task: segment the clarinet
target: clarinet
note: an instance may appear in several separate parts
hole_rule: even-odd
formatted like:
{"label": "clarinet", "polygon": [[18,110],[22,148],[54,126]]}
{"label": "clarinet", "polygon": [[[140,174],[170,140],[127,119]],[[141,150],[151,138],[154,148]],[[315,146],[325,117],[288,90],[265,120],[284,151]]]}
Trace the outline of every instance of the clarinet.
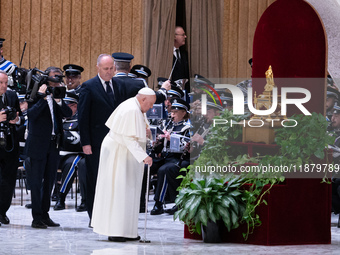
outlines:
{"label": "clarinet", "polygon": [[[198,135],[202,136],[203,139],[208,133],[210,129],[209,128],[205,129],[204,127],[206,123],[205,121],[204,123],[204,120],[203,115],[199,120],[200,123],[201,121],[201,124],[197,130],[194,135],[198,134]],[[198,142],[194,141],[193,143],[192,141],[192,147],[194,148],[198,147]],[[203,131],[201,134],[202,129]]]}
{"label": "clarinet", "polygon": [[187,154],[189,152],[190,146],[190,142],[188,142],[185,146],[179,160],[175,165],[179,168],[181,168],[181,163],[183,162],[184,158]]}

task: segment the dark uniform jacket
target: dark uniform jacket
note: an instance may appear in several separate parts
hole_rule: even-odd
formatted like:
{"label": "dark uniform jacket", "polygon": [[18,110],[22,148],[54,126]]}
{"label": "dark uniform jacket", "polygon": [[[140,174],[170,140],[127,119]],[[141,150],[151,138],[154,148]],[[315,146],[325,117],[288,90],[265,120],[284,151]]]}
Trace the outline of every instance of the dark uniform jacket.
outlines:
{"label": "dark uniform jacket", "polygon": [[[122,73],[117,73],[113,79],[116,83],[121,85],[122,89],[123,87],[125,92],[125,96],[124,100],[126,100],[137,95],[139,90],[143,88],[148,86],[145,81],[141,78],[135,78],[131,77],[127,74],[120,72]],[[159,104],[164,102],[166,98],[166,93],[165,89],[160,89],[159,91],[155,92],[156,94],[156,104]]]}

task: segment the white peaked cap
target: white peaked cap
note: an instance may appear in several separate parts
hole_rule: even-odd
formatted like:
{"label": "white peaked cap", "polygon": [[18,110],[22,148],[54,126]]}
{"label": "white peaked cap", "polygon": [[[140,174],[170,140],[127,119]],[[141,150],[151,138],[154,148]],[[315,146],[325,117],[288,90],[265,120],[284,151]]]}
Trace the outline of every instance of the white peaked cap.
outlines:
{"label": "white peaked cap", "polygon": [[148,88],[145,87],[145,88],[140,89],[138,92],[138,94],[143,95],[155,95],[155,93],[152,89]]}

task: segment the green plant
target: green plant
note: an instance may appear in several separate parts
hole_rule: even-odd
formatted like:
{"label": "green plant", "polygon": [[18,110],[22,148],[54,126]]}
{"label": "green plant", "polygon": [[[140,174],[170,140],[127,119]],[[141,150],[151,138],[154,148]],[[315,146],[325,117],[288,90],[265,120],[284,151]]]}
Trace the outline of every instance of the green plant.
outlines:
{"label": "green plant", "polygon": [[[327,122],[322,114],[313,113],[311,116],[297,115],[289,118],[296,120],[299,126],[294,127],[283,127],[276,130],[276,142],[280,147],[279,153],[273,156],[265,155],[259,155],[251,158],[241,149],[226,145],[226,141],[240,141],[242,133],[242,125],[215,125],[207,137],[207,140],[199,158],[188,169],[181,169],[186,172],[186,176],[180,176],[184,179],[179,189],[180,193],[176,202],[181,208],[175,216],[187,224],[190,230],[200,232],[200,223],[205,223],[210,214],[206,214],[207,206],[208,201],[217,201],[220,211],[222,207],[221,200],[225,200],[224,196],[228,197],[228,193],[221,192],[216,200],[216,192],[206,186],[207,175],[212,174],[208,172],[202,177],[195,177],[195,167],[204,165],[206,166],[221,165],[225,166],[230,165],[241,165],[248,162],[253,162],[260,165],[283,166],[295,165],[298,166],[302,164],[310,163],[312,155],[323,160],[326,146],[334,143],[334,138],[327,133]],[[247,232],[242,234],[246,240],[255,227],[261,225],[261,221],[259,217],[256,213],[256,209],[259,205],[268,203],[263,199],[265,194],[269,193],[272,186],[285,180],[283,173],[271,172],[259,173],[243,173],[239,176],[235,175],[229,176],[229,181],[235,180],[235,185],[237,184],[237,202],[240,206],[238,211],[243,213],[238,215],[237,222],[234,221],[236,217],[232,218],[231,223],[227,221],[228,230],[237,227],[239,223],[243,223],[247,225]],[[247,116],[233,116],[231,112],[225,111],[222,115],[215,118],[231,121],[240,121],[247,118]],[[245,183],[249,184],[249,189],[238,190]],[[218,211],[219,215],[213,215],[212,220],[222,216],[222,212]],[[214,180],[221,180],[225,177],[221,175]],[[230,207],[225,209],[230,213]],[[208,208],[212,208],[211,203]]]}
{"label": "green plant", "polygon": [[334,137],[327,135],[327,129],[328,123],[325,118],[322,114],[313,113],[309,117],[301,114],[289,118],[296,120],[299,125],[295,127],[279,128],[275,133],[275,142],[279,145],[281,149],[280,154],[288,159],[296,159],[298,163],[309,163],[312,155],[320,159],[324,159],[324,151],[327,145],[334,143]]}
{"label": "green plant", "polygon": [[191,233],[194,232],[201,233],[201,224],[206,226],[209,219],[215,222],[221,219],[229,231],[239,226],[239,222],[242,217],[245,210],[245,202],[243,198],[243,191],[239,189],[243,183],[243,179],[232,176],[221,178],[216,178],[205,176],[194,179],[188,186],[181,189],[175,203],[179,206],[179,210],[174,214],[174,219],[178,218],[188,226]]}

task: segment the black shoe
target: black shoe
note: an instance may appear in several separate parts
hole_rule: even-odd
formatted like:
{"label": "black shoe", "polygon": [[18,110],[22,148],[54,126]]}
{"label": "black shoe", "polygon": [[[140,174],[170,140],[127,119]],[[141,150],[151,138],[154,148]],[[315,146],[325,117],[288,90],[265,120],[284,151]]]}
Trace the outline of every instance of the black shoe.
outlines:
{"label": "black shoe", "polygon": [[50,227],[58,227],[61,225],[58,223],[53,222],[50,218],[47,219],[45,219],[41,220],[41,222]]}
{"label": "black shoe", "polygon": [[159,215],[164,213],[163,204],[159,203],[156,202],[153,208],[150,213],[152,215]]}
{"label": "black shoe", "polygon": [[53,194],[52,197],[52,201],[58,201],[58,194]]}
{"label": "black shoe", "polygon": [[76,209],[77,212],[80,212],[87,211],[87,208],[85,203],[83,201]]}
{"label": "black shoe", "polygon": [[0,222],[4,224],[9,224],[10,222],[9,218],[5,215],[0,215]]}
{"label": "black shoe", "polygon": [[65,202],[64,202],[60,200],[58,200],[55,205],[54,208],[54,210],[64,210],[65,208]]}
{"label": "black shoe", "polygon": [[88,226],[89,228],[93,228],[91,225],[91,219]]}
{"label": "black shoe", "polygon": [[142,237],[138,236],[135,238],[126,238],[125,236],[126,241],[136,241],[140,240],[140,238]]}
{"label": "black shoe", "polygon": [[34,222],[34,220],[31,225],[32,228],[47,229],[47,225],[45,224],[41,221]]}
{"label": "black shoe", "polygon": [[170,209],[168,209],[164,210],[164,212],[169,214],[170,215],[174,215],[175,212],[178,211],[178,206],[176,205],[174,206]]}
{"label": "black shoe", "polygon": [[25,208],[30,209],[32,209],[32,204],[27,204],[26,203]]}
{"label": "black shoe", "polygon": [[108,239],[109,241],[118,242],[126,242],[127,239],[123,237],[117,237],[109,236]]}

